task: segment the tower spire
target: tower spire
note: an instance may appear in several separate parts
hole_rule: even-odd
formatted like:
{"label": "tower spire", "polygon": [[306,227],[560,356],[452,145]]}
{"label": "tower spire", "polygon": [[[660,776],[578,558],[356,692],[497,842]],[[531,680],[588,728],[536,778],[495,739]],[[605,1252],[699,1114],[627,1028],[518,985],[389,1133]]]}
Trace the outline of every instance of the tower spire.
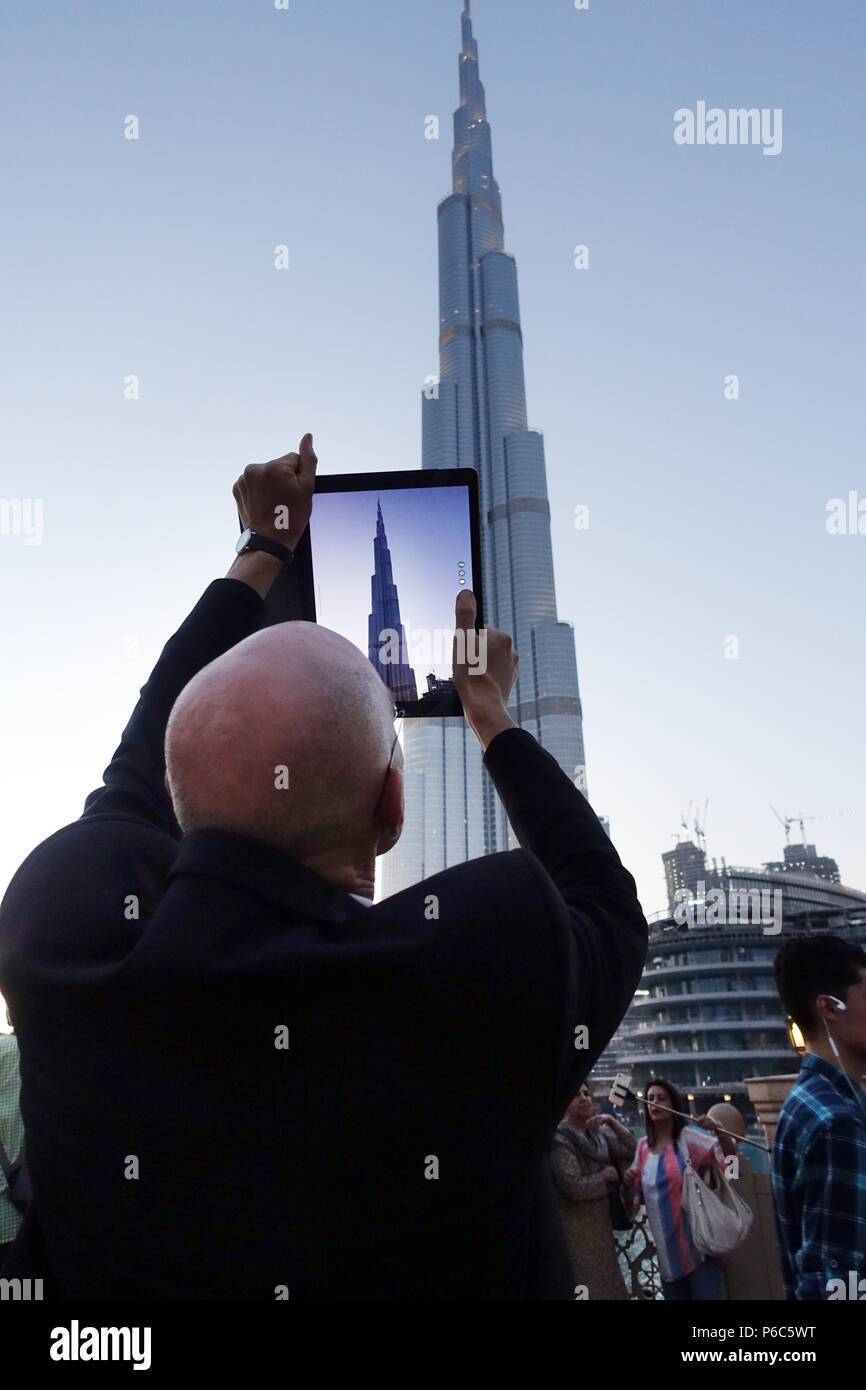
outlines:
{"label": "tower spire", "polygon": [[460,105],[470,123],[486,123],[486,102],[484,88],[479,77],[478,50],[477,42],[474,38],[469,0],[465,0],[465,4],[461,22],[462,28],[462,44],[459,61],[460,91]]}
{"label": "tower spire", "polygon": [[452,154],[453,178],[452,188],[455,193],[472,194],[483,196],[498,205],[499,193],[493,176],[490,128],[487,119],[485,91],[479,75],[478,48],[473,32],[469,0],[464,0],[462,19],[462,45],[459,58],[460,103],[454,114],[454,146]]}
{"label": "tower spire", "polygon": [[[371,579],[371,609],[368,619],[368,654],[370,660],[397,703],[414,703],[418,699],[415,673],[408,661],[405,631],[401,618],[399,596],[393,575],[391,555],[383,520],[380,498],[377,497],[377,532],[374,541],[374,572]],[[394,659],[392,644],[395,639],[399,639],[399,660]]]}

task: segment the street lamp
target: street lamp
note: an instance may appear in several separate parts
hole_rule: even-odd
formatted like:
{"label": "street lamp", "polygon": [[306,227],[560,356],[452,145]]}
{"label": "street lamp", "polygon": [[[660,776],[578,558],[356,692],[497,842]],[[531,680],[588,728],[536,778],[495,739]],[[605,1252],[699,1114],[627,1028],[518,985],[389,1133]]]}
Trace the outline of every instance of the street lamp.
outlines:
{"label": "street lamp", "polygon": [[786,1029],[789,1041],[791,1045],[800,1057],[804,1055],[806,1048],[804,1036],[799,1026],[789,1014],[786,1019]]}

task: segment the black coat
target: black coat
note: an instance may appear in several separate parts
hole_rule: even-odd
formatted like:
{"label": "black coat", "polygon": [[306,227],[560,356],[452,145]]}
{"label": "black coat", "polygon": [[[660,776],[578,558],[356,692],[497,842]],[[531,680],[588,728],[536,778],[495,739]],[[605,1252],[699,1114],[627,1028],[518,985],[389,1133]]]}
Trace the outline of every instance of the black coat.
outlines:
{"label": "black coat", "polygon": [[[569,1298],[573,1293],[547,1158],[551,1134],[572,1094],[613,1034],[637,986],[646,954],[647,930],[633,883],[586,799],[527,731],[507,729],[490,742],[484,760],[523,848],[455,866],[371,907],[260,841],[212,829],[180,836],[164,787],[164,729],[175,697],[196,671],[260,626],[265,608],[253,590],[236,580],[215,581],[161,655],[99,789],[88,797],[83,816],[42,843],[17,871],[0,909],[0,981],[18,1030],[28,1160],[36,1199],[4,1272],[49,1276],[60,1297],[289,1298]],[[588,1027],[588,1048],[575,1048],[575,1028]]]}

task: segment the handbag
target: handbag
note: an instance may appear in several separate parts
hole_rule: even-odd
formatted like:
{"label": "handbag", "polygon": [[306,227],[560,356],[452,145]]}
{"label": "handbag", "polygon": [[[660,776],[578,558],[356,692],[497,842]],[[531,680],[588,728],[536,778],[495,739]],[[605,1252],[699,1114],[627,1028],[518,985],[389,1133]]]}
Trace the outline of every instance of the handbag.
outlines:
{"label": "handbag", "polygon": [[616,1187],[612,1187],[608,1194],[612,1227],[614,1231],[623,1231],[630,1230],[634,1221],[634,1214],[633,1203],[630,1199],[627,1204],[623,1197],[622,1186],[622,1173],[618,1164],[611,1159],[613,1165],[617,1170],[620,1180]]}
{"label": "handbag", "polygon": [[682,1206],[688,1218],[694,1245],[699,1252],[710,1257],[717,1257],[730,1253],[745,1240],[753,1223],[753,1212],[747,1203],[735,1192],[726,1176],[718,1169],[712,1170],[710,1183],[704,1182],[694,1167],[685,1141],[681,1134],[679,1145],[685,1165],[682,1175]]}

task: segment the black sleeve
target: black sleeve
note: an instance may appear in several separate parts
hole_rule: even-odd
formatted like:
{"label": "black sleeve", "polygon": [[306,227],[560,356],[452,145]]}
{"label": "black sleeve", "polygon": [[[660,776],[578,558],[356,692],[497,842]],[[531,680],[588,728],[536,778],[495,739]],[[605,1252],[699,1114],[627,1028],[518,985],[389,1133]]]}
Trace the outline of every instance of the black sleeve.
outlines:
{"label": "black sleeve", "polygon": [[104,784],[86,798],[83,816],[106,814],[130,816],[146,820],[178,839],[181,835],[165,787],[164,737],[168,718],[178,694],[199,670],[259,628],[265,611],[263,600],[252,588],[236,579],[219,579],[211,583],[188,617],[164,648],[123,733],[119,746],[104,774]]}
{"label": "black sleeve", "polygon": [[[539,896],[552,914],[567,923],[568,958],[557,1052],[554,1106],[558,1117],[619,1026],[638,985],[647,954],[648,928],[633,881],[585,796],[573,784],[554,759],[526,730],[508,729],[494,737],[483,757],[519,842],[534,858],[539,879]],[[585,1039],[574,1031],[581,1026],[587,1028],[587,1047],[574,1046]]]}

